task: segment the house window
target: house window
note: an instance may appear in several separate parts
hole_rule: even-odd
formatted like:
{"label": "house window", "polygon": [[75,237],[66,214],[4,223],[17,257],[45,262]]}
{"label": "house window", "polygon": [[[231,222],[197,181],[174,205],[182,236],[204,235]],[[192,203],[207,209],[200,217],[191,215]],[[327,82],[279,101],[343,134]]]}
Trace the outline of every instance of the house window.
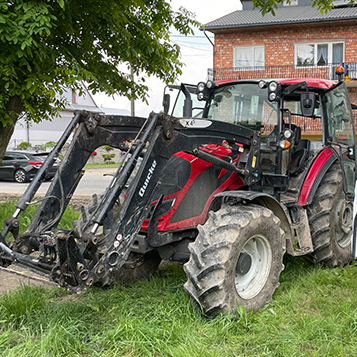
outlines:
{"label": "house window", "polygon": [[325,43],[311,43],[295,44],[295,64],[300,67],[301,66],[326,66],[329,64],[338,64],[343,62],[344,46],[344,42],[329,42]]}
{"label": "house window", "polygon": [[265,51],[264,46],[238,46],[234,47],[233,54],[234,67],[238,69],[250,67],[259,67],[259,69],[264,69],[265,61]]}

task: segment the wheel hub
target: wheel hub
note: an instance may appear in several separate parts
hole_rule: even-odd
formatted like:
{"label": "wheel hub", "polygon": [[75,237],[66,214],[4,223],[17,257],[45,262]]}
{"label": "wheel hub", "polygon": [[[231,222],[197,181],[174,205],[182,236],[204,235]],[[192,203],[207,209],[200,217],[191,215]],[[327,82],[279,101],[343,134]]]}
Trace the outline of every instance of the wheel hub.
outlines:
{"label": "wheel hub", "polygon": [[350,234],[352,229],[353,211],[353,207],[351,202],[344,199],[340,199],[338,203],[336,211],[335,220],[335,228],[337,241],[340,246],[343,247],[349,244],[350,238]]}
{"label": "wheel hub", "polygon": [[270,244],[266,237],[262,235],[254,235],[245,244],[240,252],[236,265],[235,278],[235,284],[237,292],[243,299],[250,299],[257,295],[263,288],[268,278],[270,272],[272,261],[272,256],[273,256]]}
{"label": "wheel hub", "polygon": [[236,268],[236,273],[239,274],[243,275],[247,274],[251,267],[252,261],[252,259],[250,255],[244,252],[242,252],[239,256]]}

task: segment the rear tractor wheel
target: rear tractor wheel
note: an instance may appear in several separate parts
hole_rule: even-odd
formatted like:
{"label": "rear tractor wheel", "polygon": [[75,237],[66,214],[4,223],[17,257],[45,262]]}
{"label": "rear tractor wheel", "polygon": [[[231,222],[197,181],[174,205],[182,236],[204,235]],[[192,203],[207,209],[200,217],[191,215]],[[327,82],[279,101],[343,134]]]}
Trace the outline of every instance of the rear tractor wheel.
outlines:
{"label": "rear tractor wheel", "polygon": [[339,162],[335,162],[326,173],[321,182],[316,192],[312,202],[307,208],[310,228],[314,249],[314,253],[310,254],[307,259],[315,263],[321,263],[329,267],[342,267],[350,262],[352,258],[351,251],[351,243],[353,212],[353,204],[345,199],[342,180],[342,173]]}
{"label": "rear tractor wheel", "polygon": [[191,254],[189,261],[183,266],[188,278],[184,286],[185,290],[202,308],[206,316],[213,317],[221,313],[225,314],[234,313],[238,305],[243,305],[247,311],[257,311],[270,301],[275,290],[279,284],[279,276],[284,267],[282,262],[285,251],[285,238],[284,233],[280,226],[280,220],[268,209],[257,205],[237,206],[224,205],[218,212],[210,212],[208,221],[202,226],[198,227],[199,233],[195,241],[188,246]]}

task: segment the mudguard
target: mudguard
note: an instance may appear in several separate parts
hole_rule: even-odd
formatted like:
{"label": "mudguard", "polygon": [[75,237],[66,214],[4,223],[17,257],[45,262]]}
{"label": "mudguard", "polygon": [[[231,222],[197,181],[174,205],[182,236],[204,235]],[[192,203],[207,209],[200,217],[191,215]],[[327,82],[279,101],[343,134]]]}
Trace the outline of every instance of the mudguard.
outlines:
{"label": "mudguard", "polygon": [[307,174],[299,196],[298,206],[305,206],[311,204],[314,196],[319,185],[322,179],[328,170],[331,166],[338,158],[337,154],[335,152],[332,148],[328,147],[321,151],[315,159],[311,165]]}
{"label": "mudguard", "polygon": [[268,194],[254,191],[225,191],[215,195],[215,197],[233,198],[242,202],[247,201],[254,204],[260,205],[269,209],[280,219],[281,223],[281,227],[285,233],[286,240],[293,240],[293,232],[291,228],[291,223],[288,212],[285,206],[281,205],[274,197]]}

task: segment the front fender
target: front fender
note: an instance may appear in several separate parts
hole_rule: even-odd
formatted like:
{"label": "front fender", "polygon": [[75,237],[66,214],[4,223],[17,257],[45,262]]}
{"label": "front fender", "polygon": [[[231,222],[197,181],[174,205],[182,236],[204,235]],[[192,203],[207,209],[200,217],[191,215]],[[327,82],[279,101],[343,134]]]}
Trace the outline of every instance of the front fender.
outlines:
{"label": "front fender", "polygon": [[245,201],[265,207],[273,211],[276,216],[280,219],[281,223],[281,227],[284,231],[286,240],[293,240],[293,232],[291,228],[291,221],[286,207],[282,205],[272,196],[268,194],[260,192],[250,191],[225,191],[215,195],[214,197],[233,198],[237,200],[241,204],[245,204]]}

